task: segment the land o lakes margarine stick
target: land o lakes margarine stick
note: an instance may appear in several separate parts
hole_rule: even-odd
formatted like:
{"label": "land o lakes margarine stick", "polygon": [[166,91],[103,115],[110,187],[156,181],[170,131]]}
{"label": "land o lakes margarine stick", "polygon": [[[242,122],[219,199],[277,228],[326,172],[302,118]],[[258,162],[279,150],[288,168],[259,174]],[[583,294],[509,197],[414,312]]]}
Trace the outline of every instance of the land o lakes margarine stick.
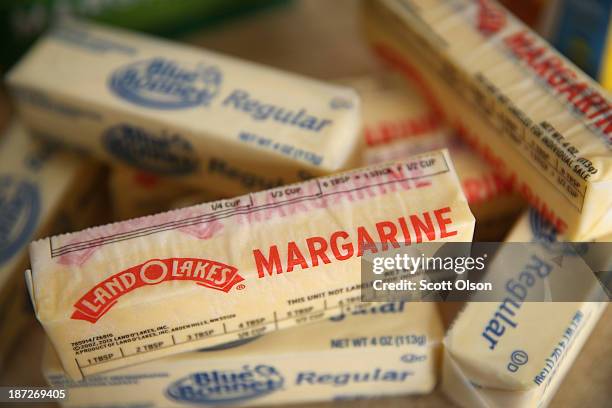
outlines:
{"label": "land o lakes margarine stick", "polygon": [[[590,287],[591,283],[585,284],[584,302],[535,302],[521,301],[519,296],[527,296],[520,286],[532,291],[542,273],[554,274],[557,267],[553,261],[563,253],[547,248],[546,243],[539,248],[535,243],[548,242],[556,236],[554,229],[533,209],[521,217],[507,238],[507,242],[534,242],[532,250],[527,250],[524,256],[519,256],[506,265],[516,266],[516,273],[510,282],[504,286],[508,291],[508,296],[501,302],[468,302],[453,324],[444,341],[444,348],[442,389],[449,398],[464,407],[543,407],[547,406],[609,302],[593,301],[601,298],[595,294],[602,289],[599,282]],[[572,257],[577,256],[575,252],[563,257],[563,265],[572,262]],[[599,259],[599,263],[606,261],[609,269],[610,259]],[[533,282],[528,279],[528,274],[536,277]]]}
{"label": "land o lakes margarine stick", "polygon": [[612,206],[612,155],[611,151],[612,111],[610,101],[603,89],[495,2],[470,0],[426,0],[422,1],[398,0],[368,1],[364,15],[369,38],[378,54],[407,73],[418,74],[430,97],[435,98],[453,126],[464,129],[466,138],[501,171],[516,179],[517,190],[561,232],[570,240],[588,240],[590,231]]}
{"label": "land o lakes margarine stick", "polygon": [[101,194],[92,189],[103,181],[103,172],[100,166],[68,152],[62,152],[55,146],[36,140],[18,122],[12,122],[0,139],[0,363],[25,324],[32,318],[22,273],[27,264],[27,246],[32,239],[51,234],[84,227],[106,221],[100,217],[103,204],[100,199]]}
{"label": "land o lakes margarine stick", "polygon": [[8,75],[8,84],[16,101],[18,113],[28,127],[88,150],[109,161],[180,178],[227,195],[276,187],[283,184],[354,167],[359,149],[359,98],[350,88],[329,84],[192,47],[115,29],[83,23],[67,22],[43,37]]}
{"label": "land o lakes margarine stick", "polygon": [[450,127],[444,124],[439,115],[416,91],[404,78],[386,73],[379,73],[372,76],[344,80],[343,83],[355,89],[360,96],[362,102],[363,122],[363,135],[366,145],[362,159],[364,166],[397,160],[427,151],[443,148],[448,148],[468,202],[477,222],[476,227],[477,231],[488,222],[497,223],[500,218],[516,215],[523,206],[523,202],[514,191],[514,180],[503,175],[496,171],[462,141]]}
{"label": "land o lakes margarine stick", "polygon": [[346,308],[340,316],[325,321],[268,334],[264,336],[210,350],[197,351],[185,353],[72,381],[65,375],[53,350],[47,343],[42,371],[51,386],[67,389],[68,399],[61,404],[65,407],[93,408],[118,403],[122,406],[183,407],[187,404],[236,405],[241,406],[359,398],[386,395],[429,393],[436,384],[443,329],[436,303],[410,303],[390,303],[362,304]]}
{"label": "land o lakes margarine stick", "polygon": [[225,200],[204,204],[37,241],[30,248],[32,271],[26,275],[36,314],[50,338],[68,375],[75,378],[176,353],[212,346],[326,318],[337,314],[341,305],[360,300],[360,256],[376,242],[396,246],[425,241],[471,241],[474,221],[446,151],[437,151],[389,164],[381,165]]}

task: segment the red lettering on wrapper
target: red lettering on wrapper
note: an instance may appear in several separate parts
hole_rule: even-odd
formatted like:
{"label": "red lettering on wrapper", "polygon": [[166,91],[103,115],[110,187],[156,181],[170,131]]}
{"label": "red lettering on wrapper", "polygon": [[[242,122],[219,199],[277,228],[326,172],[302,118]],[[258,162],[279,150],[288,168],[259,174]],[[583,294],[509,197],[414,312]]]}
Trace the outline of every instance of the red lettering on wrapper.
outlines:
{"label": "red lettering on wrapper", "polygon": [[390,247],[398,248],[402,245],[407,246],[413,242],[418,243],[443,239],[458,235],[450,206],[421,213],[403,216],[396,219],[379,221],[370,230],[365,226],[358,226],[355,230],[347,231],[342,230],[334,231],[330,236],[321,236],[305,237],[300,241],[293,241],[271,244],[267,250],[256,248],[252,251],[254,263],[258,273],[258,278],[266,278],[285,273],[289,273],[339,261],[345,261],[349,259],[363,256],[364,252],[376,253],[381,249],[386,252]]}
{"label": "red lettering on wrapper", "polygon": [[421,136],[431,133],[443,126],[437,113],[433,111],[429,111],[416,116],[409,116],[402,119],[380,121],[374,124],[364,125],[364,134],[367,146],[375,146],[390,143],[397,140]]}
{"label": "red lettering on wrapper", "polygon": [[134,290],[145,286],[156,285],[164,282],[177,280],[184,281],[194,281],[198,285],[228,293],[234,285],[244,280],[238,273],[237,268],[211,260],[195,258],[169,258],[167,259],[153,259],[115,274],[109,277],[95,286],[84,295],[74,304],[75,310],[70,319],[90,321],[92,323],[96,322],[115,305],[120,297]]}
{"label": "red lettering on wrapper", "polygon": [[558,99],[572,107],[572,111],[581,117],[587,127],[600,133],[608,144],[612,142],[612,104],[608,101],[608,96],[603,94],[587,80],[579,77],[570,64],[566,63],[551,50],[550,46],[540,40],[528,30],[524,29],[513,33],[505,37],[503,43],[511,53],[513,57],[524,63],[540,78],[546,83],[555,94]]}
{"label": "red lettering on wrapper", "polygon": [[499,32],[506,24],[506,15],[504,10],[489,0],[480,0],[478,1],[477,28],[482,34],[488,36]]}

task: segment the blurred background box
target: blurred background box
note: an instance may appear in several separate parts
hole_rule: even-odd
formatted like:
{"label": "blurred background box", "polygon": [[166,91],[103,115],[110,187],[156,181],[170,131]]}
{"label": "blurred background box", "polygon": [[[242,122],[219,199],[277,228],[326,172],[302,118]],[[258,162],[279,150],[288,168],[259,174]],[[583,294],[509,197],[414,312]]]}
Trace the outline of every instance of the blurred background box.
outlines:
{"label": "blurred background box", "polygon": [[611,24],[612,2],[605,0],[555,0],[550,3],[543,18],[541,30],[547,39],[562,53],[593,78],[598,81],[608,90],[612,89],[612,63]]}
{"label": "blurred background box", "polygon": [[255,11],[263,8],[285,3],[290,0],[167,0],[3,0],[0,4],[0,37],[3,45],[0,49],[0,66],[7,67],[26,51],[36,38],[58,19],[68,16],[83,17],[108,24],[166,36],[175,36],[194,29],[222,23],[225,19]]}

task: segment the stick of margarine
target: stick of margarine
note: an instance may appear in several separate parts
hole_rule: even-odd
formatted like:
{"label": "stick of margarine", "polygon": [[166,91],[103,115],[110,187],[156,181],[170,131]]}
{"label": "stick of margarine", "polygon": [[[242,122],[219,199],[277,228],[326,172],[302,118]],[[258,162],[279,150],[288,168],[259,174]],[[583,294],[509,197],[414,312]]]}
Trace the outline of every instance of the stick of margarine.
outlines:
{"label": "stick of margarine", "polygon": [[253,405],[282,404],[313,401],[327,401],[389,395],[429,393],[436,383],[443,330],[436,303],[379,303],[370,305],[361,304],[346,308],[340,316],[318,323],[294,328],[210,350],[195,351],[87,377],[79,381],[72,381],[65,375],[53,350],[47,343],[43,365],[44,375],[51,386],[67,389],[68,399],[61,405],[68,407],[90,408],[111,405],[118,402],[122,405],[156,407],[182,407],[186,404]]}
{"label": "stick of margarine", "polygon": [[452,125],[463,130],[472,144],[500,170],[517,179],[517,190],[561,232],[571,240],[588,240],[590,231],[612,205],[612,156],[611,151],[612,107],[605,91],[530,30],[493,1],[459,0],[379,0],[368,2],[364,17],[370,39],[379,55],[411,76],[419,76],[421,84],[437,101]]}
{"label": "stick of margarine", "polygon": [[471,149],[463,143],[451,129],[442,122],[440,117],[404,79],[386,73],[364,78],[347,79],[341,82],[357,90],[362,102],[363,122],[363,135],[366,145],[362,158],[364,165],[370,165],[397,160],[427,151],[443,148],[448,148],[468,202],[477,222],[477,227],[487,221],[497,222],[501,218],[517,214],[523,206],[523,202],[514,191],[514,180],[497,172]]}
{"label": "stick of margarine", "polygon": [[140,170],[136,170],[125,166],[115,166],[111,172],[109,182],[114,218],[116,220],[124,220],[143,216],[165,211],[176,208],[176,203],[182,200],[196,198],[192,203],[199,203],[217,200],[223,197],[205,190],[194,188],[193,186],[178,182],[174,178],[161,176]]}
{"label": "stick of margarine", "polygon": [[351,89],[325,83],[188,46],[151,38],[121,30],[83,23],[67,22],[43,37],[8,75],[8,84],[16,101],[18,112],[27,126],[61,140],[88,150],[109,161],[160,174],[170,175],[230,195],[269,188],[349,168],[356,164],[360,145],[359,131],[360,113],[358,96]]}
{"label": "stick of margarine", "polygon": [[32,271],[26,275],[35,310],[69,375],[75,378],[163,356],[251,337],[275,330],[322,319],[336,314],[341,304],[360,300],[360,256],[378,242],[393,246],[430,240],[471,241],[474,221],[446,151],[436,151],[395,163],[381,165],[225,200],[204,204],[37,241],[30,248]]}
{"label": "stick of margarine", "polygon": [[[593,293],[601,288],[587,288],[585,302],[522,302],[518,300],[521,292],[519,286],[529,281],[519,273],[528,274],[536,268],[553,268],[545,261],[560,254],[548,254],[544,244],[540,250],[534,243],[532,252],[506,265],[516,265],[517,272],[516,287],[503,302],[468,302],[445,337],[442,387],[446,395],[461,406],[470,407],[545,407],[550,401],[604,310],[608,302],[595,302]],[[556,236],[553,228],[533,209],[521,218],[507,238],[507,242],[548,242]],[[534,255],[538,257],[536,263],[532,261]]]}
{"label": "stick of margarine", "polygon": [[[0,138],[0,331],[0,363],[31,314],[27,308],[28,300],[22,277],[27,264],[27,245],[32,239],[63,231],[72,227],[80,229],[92,224],[92,218],[100,214],[95,210],[101,207],[99,196],[90,188],[99,186],[102,175],[100,166],[69,153],[59,151],[58,147],[36,140],[17,122],[13,122]],[[106,220],[98,218],[97,222]]]}

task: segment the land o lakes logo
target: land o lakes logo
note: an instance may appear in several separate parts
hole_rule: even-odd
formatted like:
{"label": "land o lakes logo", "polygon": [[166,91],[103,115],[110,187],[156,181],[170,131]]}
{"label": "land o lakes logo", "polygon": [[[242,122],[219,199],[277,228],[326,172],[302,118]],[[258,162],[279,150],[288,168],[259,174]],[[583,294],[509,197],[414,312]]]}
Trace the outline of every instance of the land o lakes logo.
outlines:
{"label": "land o lakes logo", "polygon": [[110,89],[118,96],[134,104],[150,108],[163,109],[182,109],[202,105],[206,106],[218,94],[222,80],[222,72],[216,67],[198,63],[194,68],[186,68],[173,61],[160,57],[156,57],[151,59],[130,64],[115,71],[111,76],[108,84]]}
{"label": "land o lakes logo", "polygon": [[21,248],[25,245],[32,235],[38,222],[40,211],[40,194],[36,185],[28,181],[20,181],[9,175],[0,175],[0,265],[7,261]]}
{"label": "land o lakes logo", "polygon": [[282,388],[284,380],[280,373],[272,366],[260,364],[252,367],[247,365],[237,370],[213,370],[194,373],[171,384],[166,391],[167,397],[172,400],[197,404],[234,404],[254,398],[264,396]]}
{"label": "land o lakes logo", "polygon": [[198,159],[190,142],[176,133],[168,134],[163,132],[156,134],[143,128],[127,124],[119,124],[108,129],[103,135],[103,144],[109,153],[128,164],[135,166],[141,169],[163,174],[187,174],[192,172],[198,167]]}
{"label": "land o lakes logo", "polygon": [[70,319],[88,321],[92,324],[96,322],[115,305],[120,297],[141,287],[159,284],[163,282],[179,280],[184,281],[195,281],[197,285],[221,291],[227,293],[235,285],[244,280],[238,273],[237,268],[218,262],[205,259],[193,258],[169,258],[165,259],[153,259],[141,264],[126,269],[107,278],[93,287],[74,304],[75,310]]}

